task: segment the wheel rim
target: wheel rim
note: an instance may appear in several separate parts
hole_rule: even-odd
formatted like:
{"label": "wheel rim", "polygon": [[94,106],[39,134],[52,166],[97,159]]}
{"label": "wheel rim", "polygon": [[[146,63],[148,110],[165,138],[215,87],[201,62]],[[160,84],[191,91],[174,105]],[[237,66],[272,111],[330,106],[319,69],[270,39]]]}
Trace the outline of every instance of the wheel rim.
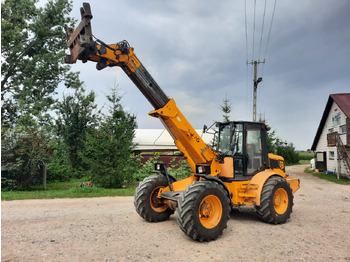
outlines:
{"label": "wheel rim", "polygon": [[288,195],[285,189],[281,188],[278,188],[275,192],[273,202],[275,211],[279,214],[284,214],[286,211],[288,207]]}
{"label": "wheel rim", "polygon": [[221,202],[217,196],[213,195],[207,195],[202,201],[199,207],[199,218],[201,223],[205,228],[209,229],[213,228],[218,225],[221,219],[222,215],[222,206]]}
{"label": "wheel rim", "polygon": [[152,192],[150,196],[150,204],[153,210],[157,212],[163,212],[168,208],[167,204],[164,203],[164,201],[158,198],[158,194],[160,189],[165,187],[156,187]]}

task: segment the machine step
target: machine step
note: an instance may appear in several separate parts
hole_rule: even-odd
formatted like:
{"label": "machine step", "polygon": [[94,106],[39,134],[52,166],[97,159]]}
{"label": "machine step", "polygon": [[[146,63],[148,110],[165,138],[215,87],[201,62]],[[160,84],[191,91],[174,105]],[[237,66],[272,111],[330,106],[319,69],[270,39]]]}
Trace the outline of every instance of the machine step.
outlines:
{"label": "machine step", "polygon": [[164,191],[166,192],[162,192],[160,196],[162,198],[175,201],[177,202],[180,197],[181,197],[182,191]]}

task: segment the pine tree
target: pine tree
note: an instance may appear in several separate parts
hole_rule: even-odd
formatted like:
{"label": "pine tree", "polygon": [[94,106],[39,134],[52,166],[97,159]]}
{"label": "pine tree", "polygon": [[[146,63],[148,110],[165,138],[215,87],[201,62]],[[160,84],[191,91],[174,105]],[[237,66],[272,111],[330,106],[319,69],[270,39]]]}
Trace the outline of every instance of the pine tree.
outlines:
{"label": "pine tree", "polygon": [[85,150],[82,154],[82,157],[86,166],[86,172],[89,172],[92,180],[97,184],[103,187],[110,188],[117,188],[123,186],[125,182],[131,180],[133,175],[127,172],[128,166],[130,164],[130,157],[133,147],[132,141],[134,137],[134,131],[136,127],[136,117],[124,111],[121,101],[121,96],[118,95],[117,88],[112,88],[111,94],[107,96],[110,106],[108,114],[102,117],[98,128],[89,132],[85,145]]}
{"label": "pine tree", "polygon": [[232,110],[232,106],[231,99],[230,100],[227,96],[227,92],[223,100],[223,104],[220,108],[224,114],[223,115],[223,119],[225,122],[229,122],[230,120],[230,114]]}

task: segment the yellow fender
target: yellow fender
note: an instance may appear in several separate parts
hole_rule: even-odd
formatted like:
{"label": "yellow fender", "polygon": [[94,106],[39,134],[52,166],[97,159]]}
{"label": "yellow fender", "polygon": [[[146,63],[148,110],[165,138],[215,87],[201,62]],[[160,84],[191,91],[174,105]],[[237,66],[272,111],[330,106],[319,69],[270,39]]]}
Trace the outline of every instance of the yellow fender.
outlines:
{"label": "yellow fender", "polygon": [[[279,176],[285,178],[287,177],[285,175],[282,170],[280,173],[278,169],[272,171],[271,171],[272,170],[267,170],[257,173],[251,180],[249,184],[253,186],[252,187],[250,187],[254,189],[249,190],[249,193],[252,193],[256,195],[256,199],[255,203],[258,207],[260,204],[260,199],[262,190],[264,185],[268,178],[269,178],[272,176]],[[254,186],[258,186],[256,187],[254,188]]]}

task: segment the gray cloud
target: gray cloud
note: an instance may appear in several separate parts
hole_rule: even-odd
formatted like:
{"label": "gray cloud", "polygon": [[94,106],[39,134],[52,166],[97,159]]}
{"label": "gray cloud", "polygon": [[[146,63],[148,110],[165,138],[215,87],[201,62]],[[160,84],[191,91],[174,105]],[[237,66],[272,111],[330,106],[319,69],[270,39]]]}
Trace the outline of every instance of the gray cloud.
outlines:
{"label": "gray cloud", "polygon": [[[140,1],[115,1],[107,0],[90,2],[94,17],[92,21],[93,33],[107,43],[113,43],[125,39],[134,47],[137,55],[169,97],[173,97],[184,114],[195,128],[201,128],[203,124],[208,124],[215,120],[222,120],[222,114],[219,108],[226,93],[233,103],[232,120],[252,120],[252,66],[246,66],[246,50],[244,1],[162,1],[158,0]],[[264,114],[267,120],[281,138],[294,143],[298,150],[310,148],[329,94],[333,93],[350,92],[349,84],[350,78],[350,2],[345,0],[324,0],[315,2],[310,0],[299,0],[295,1],[278,1],[266,57],[266,64],[259,66],[259,74],[263,76],[263,82],[259,85],[258,112]],[[123,98],[123,103],[132,113],[136,114],[140,128],[160,128],[161,124],[147,115],[152,108],[121,70],[113,68],[98,72],[93,63],[82,64],[78,62],[72,69],[81,71],[81,78],[89,89],[93,89],[99,94],[98,103],[102,105],[105,101],[104,94],[115,81],[119,84]],[[264,1],[257,1],[254,59],[258,59]],[[248,61],[252,60],[253,1],[247,0],[248,38]],[[264,58],[266,44],[274,1],[267,1],[264,31],[260,59]],[[72,15],[79,19],[80,2],[75,0]]]}

